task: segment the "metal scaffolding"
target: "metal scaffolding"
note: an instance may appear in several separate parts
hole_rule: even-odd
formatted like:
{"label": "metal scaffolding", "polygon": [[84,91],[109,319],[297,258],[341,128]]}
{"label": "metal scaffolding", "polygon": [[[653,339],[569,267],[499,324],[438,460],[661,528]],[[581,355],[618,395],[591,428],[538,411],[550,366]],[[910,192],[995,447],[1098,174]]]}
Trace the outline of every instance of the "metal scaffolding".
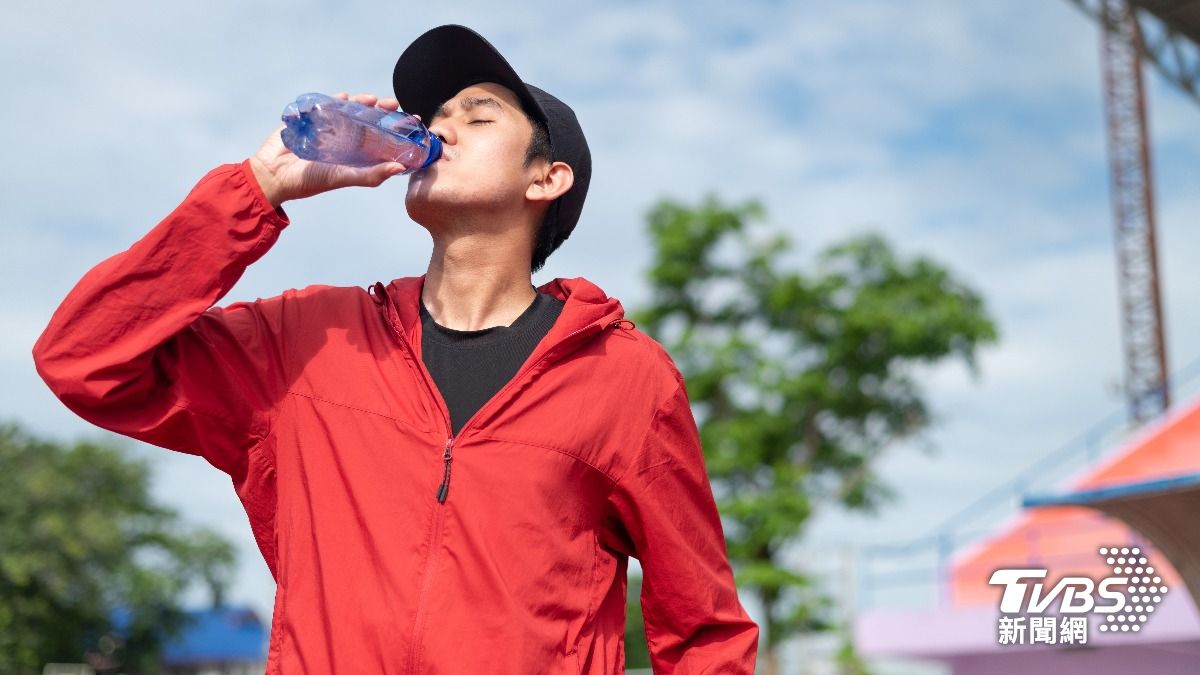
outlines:
{"label": "metal scaffolding", "polygon": [[[1200,103],[1200,0],[1132,0],[1130,4],[1137,9],[1135,17],[1138,21],[1143,40],[1142,53],[1166,79],[1195,100]],[[1111,22],[1103,10],[1107,0],[1070,0],[1109,31],[1115,30],[1115,23]]]}
{"label": "metal scaffolding", "polygon": [[[1125,361],[1125,389],[1131,417],[1137,424],[1156,417],[1171,405],[1158,268],[1154,203],[1142,62],[1143,55],[1149,55],[1162,71],[1164,62],[1176,66],[1185,63],[1180,50],[1164,47],[1189,40],[1174,28],[1188,24],[1177,21],[1200,7],[1198,2],[1154,2],[1161,38],[1155,43],[1156,55],[1151,55],[1135,5],[1125,0],[1071,0],[1102,24],[1101,56],[1110,166],[1110,187],[1113,212]],[[1194,61],[1191,68],[1174,67],[1172,80],[1195,97],[1196,70]],[[1179,58],[1170,61],[1166,55],[1170,50]],[[1164,17],[1174,17],[1171,24]]]}

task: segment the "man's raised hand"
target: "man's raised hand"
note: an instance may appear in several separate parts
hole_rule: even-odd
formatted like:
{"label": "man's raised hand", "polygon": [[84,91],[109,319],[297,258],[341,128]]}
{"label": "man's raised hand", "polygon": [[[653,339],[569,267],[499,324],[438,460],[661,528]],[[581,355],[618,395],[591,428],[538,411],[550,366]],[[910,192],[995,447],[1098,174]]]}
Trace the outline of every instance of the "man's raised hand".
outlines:
{"label": "man's raised hand", "polygon": [[[368,167],[353,167],[300,159],[282,143],[281,131],[286,127],[282,124],[271,133],[249,161],[258,182],[271,204],[276,207],[286,201],[305,198],[340,187],[353,186],[376,187],[389,178],[406,170],[405,166],[397,162],[385,162]],[[393,98],[379,98],[370,94],[359,94],[351,98],[343,91],[334,96],[343,100],[349,99],[368,106],[373,105],[389,111],[399,110],[399,101]]]}

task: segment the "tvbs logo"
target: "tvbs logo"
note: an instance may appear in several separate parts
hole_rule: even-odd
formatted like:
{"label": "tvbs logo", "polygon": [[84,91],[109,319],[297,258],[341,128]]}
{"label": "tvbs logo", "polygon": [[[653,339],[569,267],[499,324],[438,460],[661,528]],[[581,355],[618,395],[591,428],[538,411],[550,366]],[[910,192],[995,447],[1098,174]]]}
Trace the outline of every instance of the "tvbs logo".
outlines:
{"label": "tvbs logo", "polygon": [[1098,552],[1107,565],[1111,566],[1113,574],[1097,581],[1085,576],[1062,576],[1051,586],[1044,582],[1048,574],[1047,569],[998,569],[992,575],[988,584],[1005,587],[1000,604],[1000,612],[1006,615],[1041,614],[1053,609],[1062,615],[1080,615],[1094,613],[1106,616],[1098,630],[1116,632],[1138,632],[1168,590],[1138,547],[1101,547]]}

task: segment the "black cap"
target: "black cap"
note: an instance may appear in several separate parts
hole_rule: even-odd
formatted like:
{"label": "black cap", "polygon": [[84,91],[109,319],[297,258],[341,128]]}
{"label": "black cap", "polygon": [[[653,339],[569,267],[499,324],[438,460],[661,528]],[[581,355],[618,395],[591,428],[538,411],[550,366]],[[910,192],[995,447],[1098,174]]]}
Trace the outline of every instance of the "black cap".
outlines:
{"label": "black cap", "polygon": [[590,182],[591,156],[584,134],[572,109],[557,98],[539,88],[524,82],[498,50],[477,32],[462,25],[443,25],[428,31],[414,40],[398,59],[393,74],[393,88],[402,109],[428,122],[438,107],[465,87],[482,82],[494,82],[513,90],[527,114],[545,123],[549,133],[553,161],[561,161],[571,166],[574,177],[573,186],[550,205],[544,221],[552,227],[554,248],[568,237],[578,221]]}

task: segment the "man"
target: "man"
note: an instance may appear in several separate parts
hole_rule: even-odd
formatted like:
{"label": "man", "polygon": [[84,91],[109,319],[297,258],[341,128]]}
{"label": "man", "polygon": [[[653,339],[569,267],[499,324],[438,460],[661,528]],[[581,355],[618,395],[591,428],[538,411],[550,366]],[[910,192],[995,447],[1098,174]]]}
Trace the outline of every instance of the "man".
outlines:
{"label": "man", "polygon": [[266,253],[289,222],[280,204],[347,185],[377,185],[404,168],[393,163],[360,169],[305,162],[283,149],[277,129],[251,159],[211,170],[172,213],[133,246],[92,268],[63,301],[33,350],[38,371],[64,405],[97,425],[163,447],[201,456],[230,476],[277,586],[267,673],[623,673],[627,557],[639,557],[644,572],[642,603],[653,666],[658,673],[752,673],[759,631],[739,603],[685,385],[669,354],[625,319],[621,303],[584,278],[558,278],[535,289],[529,277],[573,231],[590,179],[590,155],[575,115],[562,101],[524,82],[486,39],[461,26],[441,26],[421,36],[399,57],[394,74],[395,100],[358,95],[359,102],[420,114],[445,144],[442,159],[411,177],[405,202],[410,216],[430,232],[434,248],[427,273],[365,288],[313,285],[271,298],[214,307],[249,265]]}

